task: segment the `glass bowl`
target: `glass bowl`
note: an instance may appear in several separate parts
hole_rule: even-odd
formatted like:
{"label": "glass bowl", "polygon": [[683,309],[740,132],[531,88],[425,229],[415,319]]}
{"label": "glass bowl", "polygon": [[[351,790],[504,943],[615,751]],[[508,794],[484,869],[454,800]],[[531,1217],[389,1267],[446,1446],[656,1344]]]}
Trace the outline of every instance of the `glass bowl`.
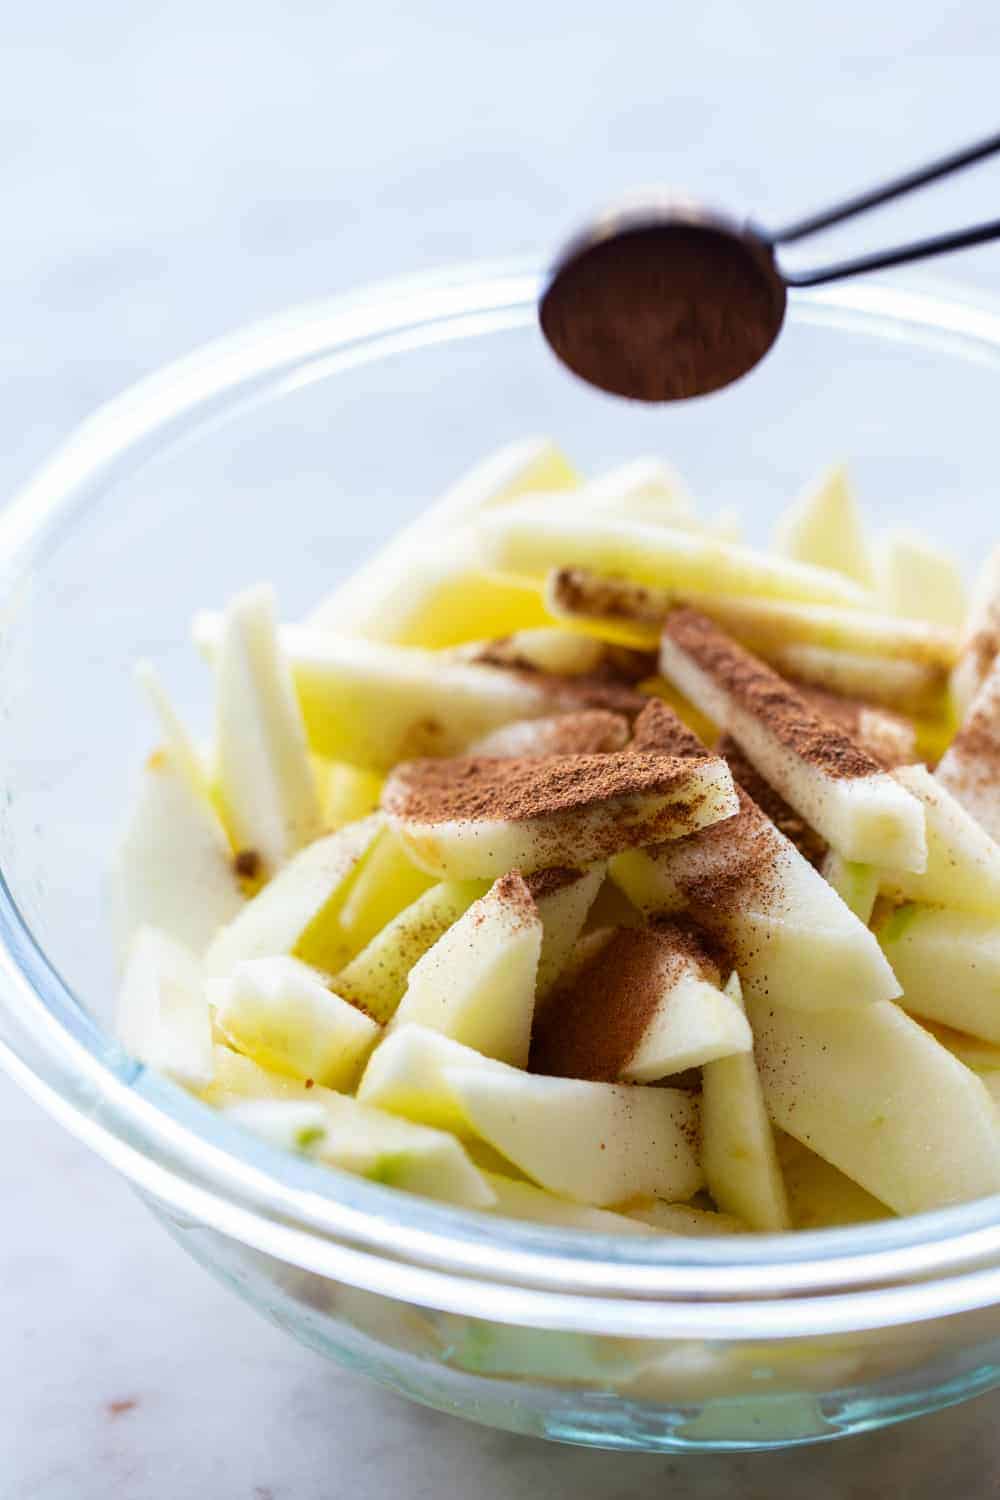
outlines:
{"label": "glass bowl", "polygon": [[136,657],[156,660],[189,718],[206,723],[209,681],[186,637],[193,612],[264,576],[275,581],[286,617],[303,614],[362,556],[491,447],[537,430],[550,432],[585,470],[653,451],[671,458],[711,508],[737,504],[759,536],[807,474],[840,455],[850,457],[862,496],[883,523],[923,523],[974,562],[996,538],[995,409],[1000,380],[1000,316],[951,294],[851,283],[795,298],[780,345],[752,378],[719,396],[660,410],[605,399],[561,373],[535,331],[536,266],[503,264],[393,282],[299,310],[216,343],[141,383],[90,419],[0,516],[0,707],[4,768],[0,815],[0,1059],[34,1097],[130,1179],[177,1240],[224,1281],[307,1344],[423,1402],[505,1428],[585,1444],[656,1450],[768,1447],[832,1437],[929,1411],[1000,1382],[1000,1203],[995,1199],[906,1220],[782,1237],[616,1239],[465,1214],[272,1151],[123,1054],[106,1028],[115,990],[105,879],[129,789],[152,735],[130,675]]}

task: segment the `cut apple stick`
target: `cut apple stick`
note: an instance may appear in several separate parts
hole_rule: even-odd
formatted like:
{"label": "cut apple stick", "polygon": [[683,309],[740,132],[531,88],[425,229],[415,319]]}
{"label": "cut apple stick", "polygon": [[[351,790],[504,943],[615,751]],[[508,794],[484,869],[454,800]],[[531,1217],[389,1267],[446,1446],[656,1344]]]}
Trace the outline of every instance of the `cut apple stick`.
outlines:
{"label": "cut apple stick", "polygon": [[900,1214],[916,1213],[991,1195],[1000,1189],[1000,1141],[995,1104],[979,1079],[896,1005],[888,1002],[856,1009],[807,1014],[763,1001],[751,1001],[748,1006],[765,1100],[772,1120]]}
{"label": "cut apple stick", "polygon": [[892,1218],[891,1210],[828,1162],[786,1133],[777,1131],[777,1154],[788,1198],[792,1228],[799,1230],[840,1227]]}
{"label": "cut apple stick", "polygon": [[382,802],[386,816],[415,861],[430,872],[447,879],[492,878],[517,868],[526,874],[547,867],[599,861],[624,848],[676,838],[734,814],[737,805],[731,776],[723,760],[706,754],[696,761],[626,751],[612,754],[503,761],[485,757],[418,761],[398,766],[386,782]]}
{"label": "cut apple stick", "polygon": [[650,1224],[640,1220],[638,1215],[629,1215],[585,1206],[557,1196],[528,1182],[517,1181],[501,1174],[487,1172],[486,1177],[497,1198],[492,1211],[502,1217],[566,1228],[584,1229],[593,1233],[639,1235],[652,1233]]}
{"label": "cut apple stick", "polygon": [[380,1021],[386,1022],[393,1016],[405,992],[410,971],[420,959],[488,888],[487,881],[437,883],[385,925],[340,973],[335,981],[338,992]]}
{"label": "cut apple stick", "polygon": [[278,642],[271,589],[259,588],[237,596],[225,613],[216,659],[216,770],[223,815],[236,848],[256,851],[268,872],[274,872],[293,854],[322,832],[322,815],[302,717],[289,671]]}
{"label": "cut apple stick", "polygon": [[623,1205],[620,1212],[629,1218],[666,1234],[696,1237],[745,1233],[750,1226],[731,1214],[695,1208],[685,1204],[669,1204],[658,1200],[648,1199]]}
{"label": "cut apple stick", "polygon": [[413,553],[435,537],[454,532],[456,528],[491,507],[504,505],[514,497],[537,491],[555,492],[574,489],[579,481],[569,462],[549,438],[530,438],[512,443],[489,456],[464,475],[436,502],[403,529],[345,581],[311,614],[310,623],[342,635],[360,635],[386,640],[386,611],[401,588],[405,592],[411,577]]}
{"label": "cut apple stick", "polygon": [[536,980],[536,1005],[545,1000],[563,969],[582,931],[605,877],[606,864],[599,862],[586,869],[555,867],[539,871],[527,878],[527,884],[542,924],[543,933]]}
{"label": "cut apple stick", "polygon": [[610,935],[587,964],[556,990],[537,1023],[532,1038],[531,1065],[534,1072],[571,1078],[649,1083],[732,1054],[751,1052],[752,1036],[741,1007],[720,988],[719,970],[692,927],[666,920],[650,930],[623,928]]}
{"label": "cut apple stick", "polygon": [[201,968],[194,954],[164,932],[146,926],[135,933],[129,948],[120,994],[117,1017],[117,1034],[124,1048],[141,1061],[161,1071],[187,1087],[198,1088],[210,1083],[214,1075],[212,1031],[208,1005],[204,993]]}
{"label": "cut apple stick", "polygon": [[665,624],[661,648],[661,669],[664,675],[704,713],[734,737],[757,770],[806,821],[846,858],[909,870],[923,870],[927,860],[923,807],[832,721],[817,714],[801,694],[697,611],[682,608],[671,613]]}
{"label": "cut apple stick", "polygon": [[936,767],[935,777],[995,841],[1000,842],[1000,664],[995,660],[971,704],[963,724]]}
{"label": "cut apple stick", "polygon": [[879,891],[880,873],[877,867],[844,859],[839,853],[829,850],[821,866],[821,873],[849,909],[866,925],[870,922]]}
{"label": "cut apple stick", "polygon": [[555,624],[531,629],[519,629],[499,637],[471,640],[466,644],[452,648],[448,653],[450,659],[476,662],[516,669],[527,668],[552,674],[569,676],[591,674],[601,669],[614,648],[591,636]]}
{"label": "cut apple stick", "polygon": [[926,821],[927,861],[925,870],[919,873],[897,869],[881,871],[882,891],[896,898],[1000,916],[1000,847],[924,765],[897,768],[891,773],[898,783],[923,804]]}
{"label": "cut apple stick", "polygon": [[118,939],[123,949],[141,927],[155,928],[201,955],[218,930],[234,919],[246,902],[233,865],[233,853],[220,819],[208,799],[192,787],[191,780],[176,763],[171,752],[161,749],[148,759],[114,867],[112,898]]}
{"label": "cut apple stick", "polygon": [[206,973],[211,977],[225,977],[243,960],[292,953],[328,973],[338,969],[346,956],[344,938],[337,919],[347,880],[384,826],[378,814],[314,842],[295,856],[250,902],[246,903],[234,919],[218,933],[206,956]]}
{"label": "cut apple stick", "polygon": [[968,611],[961,634],[959,657],[951,677],[951,688],[960,719],[965,717],[995,661],[1000,643],[1000,544],[986,558],[974,583]]}
{"label": "cut apple stick", "polygon": [[766,653],[772,666],[789,678],[850,697],[862,697],[868,701],[905,714],[941,717],[947,712],[948,671],[943,666],[804,643],[791,643]]}
{"label": "cut apple stick", "polygon": [[555,507],[527,498],[479,519],[474,532],[482,565],[541,579],[554,567],[587,568],[603,574],[623,575],[642,584],[672,588],[690,595],[719,594],[793,599],[866,608],[870,602],[864,590],[836,573],[767,554],[699,533],[626,519],[622,521],[613,513],[591,513],[574,506]]}
{"label": "cut apple stick", "polygon": [[961,572],[956,562],[918,533],[898,529],[883,539],[878,559],[878,594],[890,613],[954,629],[962,626],[966,612],[966,594]]}
{"label": "cut apple stick", "polygon": [[[708,1188],[717,1206],[755,1230],[774,1233],[790,1227],[788,1203],[754,1057],[751,1051],[710,1062],[702,1071],[701,1157]],[[726,993],[731,1004],[743,1013],[742,992],[738,976],[734,973],[727,982]]]}
{"label": "cut apple stick", "polygon": [[470,756],[510,757],[605,753],[623,749],[629,740],[629,722],[621,715],[604,710],[595,709],[516,722],[499,728],[473,742],[466,750]]}
{"label": "cut apple stick", "polygon": [[907,904],[891,914],[878,930],[880,942],[904,991],[899,1003],[918,1017],[926,1017],[987,1040],[1000,1044],[1000,923],[997,916]]}
{"label": "cut apple stick", "polygon": [[828,471],[788,508],[779,521],[775,537],[775,547],[782,555],[839,572],[869,591],[875,587],[875,568],[865,536],[861,514],[850,485],[845,465],[837,465]]}
{"label": "cut apple stick", "polygon": [[392,1025],[419,1024],[438,1031],[488,1056],[521,1068],[527,1065],[539,958],[542,942],[542,924],[525,880],[515,870],[499,879],[487,894],[473,904],[413,966]]}
{"label": "cut apple stick", "polygon": [[540,1186],[575,1201],[605,1207],[642,1194],[682,1202],[691,1197],[705,1182],[697,1157],[698,1100],[681,1090],[532,1076],[515,1069],[449,1068],[444,1069],[444,1081],[475,1133]]}
{"label": "cut apple stick", "polygon": [[352,953],[358,953],[395,917],[432,887],[434,881],[411,861],[395,835],[389,828],[384,828],[364,859],[340,909],[339,922]]}
{"label": "cut apple stick", "polygon": [[228,977],[209,982],[209,997],[214,1009],[216,1026],[233,1047],[268,1068],[346,1091],[354,1089],[368,1056],[378,1040],[380,1027],[370,1018],[331,990],[323,975],[291,956],[280,956],[248,960],[237,965]]}

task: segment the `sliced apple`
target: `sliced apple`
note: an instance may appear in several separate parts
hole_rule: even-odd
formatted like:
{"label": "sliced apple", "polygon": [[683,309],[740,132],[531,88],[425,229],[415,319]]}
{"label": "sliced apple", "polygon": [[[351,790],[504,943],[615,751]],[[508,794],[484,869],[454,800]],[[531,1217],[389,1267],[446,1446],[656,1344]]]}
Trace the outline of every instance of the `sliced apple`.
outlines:
{"label": "sliced apple", "polygon": [[613,508],[618,515],[668,524],[695,519],[694,505],[688,489],[680,475],[669,465],[656,457],[643,457],[622,464],[599,475],[582,486],[575,496],[581,507],[598,509]]}
{"label": "sliced apple", "polygon": [[486,1173],[487,1181],[497,1197],[492,1211],[502,1217],[566,1228],[571,1228],[606,1234],[641,1235],[651,1233],[649,1224],[641,1220],[640,1216],[587,1207],[557,1196],[526,1181],[518,1181],[498,1173]]}
{"label": "sliced apple", "polygon": [[946,668],[928,663],[802,643],[790,643],[768,653],[771,664],[788,678],[848,696],[857,696],[903,713],[918,715],[940,715],[945,708],[948,673]]}
{"label": "sliced apple", "polygon": [[939,626],[958,628],[963,624],[966,611],[966,592],[960,569],[954,560],[918,533],[898,530],[884,538],[878,562],[880,596],[889,612],[904,617],[926,621]]}
{"label": "sliced apple", "polygon": [[302,716],[276,632],[272,590],[262,587],[237,596],[225,613],[216,658],[216,769],[223,816],[236,848],[254,850],[271,873],[322,831],[321,809]]}
{"label": "sliced apple", "polygon": [[324,824],[331,832],[368,816],[378,809],[383,779],[377,773],[340,762],[330,761],[323,757],[313,756],[314,768],[319,761],[323,767],[323,774],[316,773],[320,788]]}
{"label": "sliced apple", "polygon": [[927,863],[922,873],[896,869],[882,871],[882,890],[895,898],[937,904],[954,909],[1000,916],[1000,848],[956,798],[922,764],[898,768],[890,774],[924,807],[926,823]]}
{"label": "sliced apple", "polygon": [[583,633],[552,625],[528,629],[517,629],[498,638],[471,640],[467,644],[453,648],[449,653],[450,658],[510,668],[527,668],[558,675],[581,675],[595,672],[602,667],[609,649],[603,642]]}
{"label": "sliced apple", "polygon": [[880,871],[874,866],[844,859],[839,853],[829,850],[821,866],[821,873],[851,911],[866,925],[870,922],[879,891]]}
{"label": "sliced apple", "polygon": [[718,968],[692,927],[666,920],[649,929],[621,928],[601,944],[591,963],[574,974],[571,981],[558,987],[537,1022],[532,1039],[531,1065],[534,1072],[571,1078],[649,1083],[752,1048],[752,1036],[741,1007],[721,990]]}
{"label": "sliced apple", "polygon": [[891,914],[878,930],[880,942],[904,991],[899,1003],[915,1015],[931,1019],[992,1042],[1000,1043],[1000,921],[997,916],[906,904]]}
{"label": "sliced apple", "polygon": [[284,1072],[347,1092],[353,1089],[380,1034],[380,1027],[368,1016],[332,991],[324,976],[296,958],[284,955],[240,962],[226,978],[210,981],[209,997],[213,1005],[216,1026],[233,1047],[274,1071]]}
{"label": "sliced apple", "polygon": [[439,1032],[422,1025],[408,1024],[391,1028],[376,1048],[369,1060],[357,1090],[359,1100],[398,1115],[435,1128],[450,1131],[466,1141],[474,1134],[458,1098],[451,1089],[446,1076],[448,1069],[484,1068],[494,1077],[504,1066]]}
{"label": "sliced apple", "polygon": [[1000,1136],[995,1105],[981,1081],[900,1008],[889,1002],[848,1010],[817,1012],[794,1011],[767,1001],[751,1000],[748,1005],[765,1099],[771,1119],[899,1214],[916,1213],[986,1196],[1000,1190]]}
{"label": "sliced apple", "polygon": [[515,722],[497,729],[473,742],[467,749],[469,755],[508,758],[516,757],[606,753],[624,748],[629,738],[629,722],[621,715],[598,709],[593,709]]}
{"label": "sliced apple", "polygon": [[136,677],[147,694],[161,728],[166,749],[175,769],[185,777],[196,796],[208,801],[212,798],[211,780],[201,754],[188,732],[167,693],[158,673],[150,662],[144,660],[136,667]]}
{"label": "sliced apple", "polygon": [[875,587],[875,568],[865,536],[862,518],[844,466],[838,465],[828,471],[793,503],[779,520],[775,538],[776,549],[784,556],[840,572],[867,590]]}
{"label": "sliced apple", "polygon": [[869,603],[865,591],[837,573],[773,556],[702,534],[618,517],[613,513],[591,513],[574,506],[554,507],[527,498],[481,518],[474,529],[482,565],[541,579],[554,567],[587,568],[603,574],[622,575],[641,584],[668,587],[693,595],[719,594],[798,599],[818,603],[836,603],[863,608]]}
{"label": "sliced apple", "polygon": [[346,956],[344,936],[337,920],[347,881],[383,826],[378,814],[314,842],[295,856],[216,936],[206,956],[206,971],[210,977],[225,977],[243,960],[292,953],[328,973],[338,969]]}
{"label": "sliced apple", "polygon": [[488,888],[485,881],[439,883],[433,886],[390,921],[340,972],[335,980],[337,991],[384,1023],[392,1017],[406,989],[408,975],[413,966]]}
{"label": "sliced apple", "polygon": [[846,858],[909,870],[924,870],[927,860],[923,807],[832,721],[816,713],[798,691],[695,610],[683,609],[672,612],[665,623],[661,649],[661,671],[704,713],[734,737],[757,770],[804,819]]}
{"label": "sliced apple", "polygon": [[[718,1207],[757,1231],[776,1232],[790,1228],[788,1202],[778,1161],[773,1133],[752,1051],[722,1057],[702,1068],[701,1157],[709,1192]],[[735,972],[726,985],[727,1000],[743,1014],[742,990]]]}
{"label": "sliced apple", "polygon": [[448,879],[492,878],[515,868],[527,873],[546,867],[595,862],[625,848],[677,837],[732,815],[737,805],[731,776],[723,760],[710,756],[681,761],[668,756],[627,752],[501,761],[487,757],[418,761],[398,766],[386,782],[382,800],[384,812],[413,859],[429,872]]}
{"label": "sliced apple", "polygon": [[222,1112],[229,1120],[254,1134],[276,1148],[307,1155],[314,1155],[321,1144],[325,1142],[328,1130],[328,1114],[322,1103],[292,1100],[261,1099],[235,1103],[226,1107]]}
{"label": "sliced apple", "polygon": [[963,724],[936,767],[935,778],[972,816],[994,841],[1000,842],[1000,664],[995,660],[971,704]]}
{"label": "sliced apple", "polygon": [[965,717],[995,661],[1000,643],[1000,544],[988,554],[975,580],[966,619],[961,633],[960,654],[951,677],[952,694],[961,719]]}
{"label": "sliced apple", "polygon": [[512,1068],[501,1072],[471,1068],[445,1068],[443,1079],[475,1132],[541,1187],[572,1200],[602,1207],[644,1195],[685,1202],[704,1184],[697,1157],[698,1099],[680,1090],[533,1076]]}
{"label": "sliced apple", "polygon": [[112,880],[112,901],[117,935],[123,950],[141,927],[157,928],[200,955],[219,929],[235,918],[246,902],[233,865],[233,853],[220,819],[208,799],[199,793],[168,750],[158,750],[148,760],[116,859]]}
{"label": "sliced apple", "polygon": [[654,1199],[642,1199],[622,1206],[620,1213],[630,1219],[646,1225],[662,1233],[695,1237],[743,1233],[747,1232],[748,1225],[731,1214],[696,1208],[686,1204],[670,1204]]}
{"label": "sliced apple", "polygon": [[536,1003],[545,1000],[562,971],[581,933],[605,877],[606,865],[601,861],[585,869],[555,867],[539,871],[527,878],[527,884],[542,924],[543,933],[535,987]]}
{"label": "sliced apple", "polygon": [[1000,1072],[1000,1045],[935,1022],[925,1019],[923,1024],[945,1048],[976,1073],[985,1074]]}
{"label": "sliced apple", "polygon": [[356,953],[368,944],[390,921],[432,887],[434,880],[413,863],[392,830],[384,828],[361,864],[342,905],[339,922],[351,951]]}
{"label": "sliced apple", "polygon": [[891,1211],[882,1203],[824,1159],[785,1132],[777,1132],[777,1153],[788,1198],[792,1227],[798,1230],[840,1227],[886,1219],[892,1216]]}
{"label": "sliced apple", "polygon": [[[457,481],[436,503],[420,515],[333,592],[311,615],[310,623],[342,635],[364,635],[374,639],[392,640],[388,620],[394,598],[401,590],[405,593],[412,577],[412,554],[494,506],[502,506],[514,497],[538,491],[553,492],[572,489],[578,484],[578,476],[560,450],[547,438],[528,438],[511,444],[490,455]],[[433,622],[433,609],[427,619]]]}
{"label": "sliced apple", "polygon": [[539,958],[542,942],[542,924],[530,892],[522,877],[515,870],[499,879],[485,896],[474,903],[410,969],[406,991],[391,1023],[395,1026],[416,1023],[438,1031],[490,1057],[521,1067],[527,1066]]}
{"label": "sliced apple", "polygon": [[125,1049],[143,1062],[190,1088],[200,1088],[210,1083],[215,1073],[211,1022],[199,964],[195,955],[166,933],[148,926],[136,931],[129,948],[118,1004],[117,1035]]}

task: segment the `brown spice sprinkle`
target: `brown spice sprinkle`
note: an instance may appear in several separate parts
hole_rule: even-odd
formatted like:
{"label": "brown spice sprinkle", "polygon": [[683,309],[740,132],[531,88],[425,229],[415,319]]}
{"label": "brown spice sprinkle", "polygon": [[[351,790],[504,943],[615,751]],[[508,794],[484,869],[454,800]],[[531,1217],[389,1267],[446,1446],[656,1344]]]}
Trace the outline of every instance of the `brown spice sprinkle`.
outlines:
{"label": "brown spice sprinkle", "polygon": [[261,856],[257,850],[250,848],[245,848],[236,852],[233,859],[233,867],[237,876],[250,880],[254,880],[258,878],[262,870]]}
{"label": "brown spice sprinkle", "polygon": [[672,602],[670,595],[665,591],[642,585],[616,575],[608,576],[577,568],[558,568],[550,573],[547,586],[553,605],[567,614],[611,621],[620,620],[632,625],[649,626],[659,630]]}
{"label": "brown spice sprinkle", "polygon": [[798,849],[811,864],[818,867],[827,852],[827,844],[805,819],[801,817],[761,775],[745,756],[735,740],[727,735],[718,740],[717,751],[727,761],[735,782],[744,790],[757,806]]}
{"label": "brown spice sprinkle", "polygon": [[916,736],[913,723],[903,715],[883,706],[871,704],[858,697],[843,695],[789,678],[790,685],[821,715],[838,723],[858,745],[884,768],[911,763],[916,759]]}
{"label": "brown spice sprinkle", "polygon": [[519,870],[512,870],[497,880],[492,888],[492,893],[504,903],[524,924],[538,919],[534,893]]}
{"label": "brown spice sprinkle", "polygon": [[[706,753],[697,761],[659,754],[638,753],[630,749],[610,754],[554,757],[528,757],[503,760],[479,756],[418,760],[398,765],[383,789],[382,807],[389,814],[420,823],[495,820],[521,822],[574,812],[619,798],[684,792],[696,773],[717,759]],[[677,806],[678,816],[691,809]]]}
{"label": "brown spice sprinkle", "polygon": [[576,867],[559,866],[536,871],[525,877],[525,883],[534,902],[554,894],[578,882],[586,872]]}
{"label": "brown spice sprinkle", "polygon": [[534,1029],[529,1065],[531,1072],[605,1082],[620,1079],[639,1047],[652,1019],[671,988],[691,965],[703,977],[717,985],[720,975],[711,955],[691,923],[663,921],[646,929],[623,928],[616,930],[592,960],[567,987],[555,991]]}
{"label": "brown spice sprinkle", "polygon": [[585,709],[551,717],[520,721],[502,726],[477,743],[477,753],[493,757],[566,755],[606,753],[622,749],[629,739],[629,722],[623,715],[600,709]]}
{"label": "brown spice sprinkle", "polygon": [[652,699],[635,722],[631,746],[634,751],[663,754],[688,758],[701,758],[707,753],[705,746],[695,733],[684,723],[673,709],[661,699]]}
{"label": "brown spice sprinkle", "polygon": [[882,767],[831,720],[815,711],[798,690],[718,628],[710,619],[698,611],[684,607],[672,611],[664,625],[664,634],[718,683],[749,713],[799,758],[826,775],[838,779],[858,779],[880,773]]}

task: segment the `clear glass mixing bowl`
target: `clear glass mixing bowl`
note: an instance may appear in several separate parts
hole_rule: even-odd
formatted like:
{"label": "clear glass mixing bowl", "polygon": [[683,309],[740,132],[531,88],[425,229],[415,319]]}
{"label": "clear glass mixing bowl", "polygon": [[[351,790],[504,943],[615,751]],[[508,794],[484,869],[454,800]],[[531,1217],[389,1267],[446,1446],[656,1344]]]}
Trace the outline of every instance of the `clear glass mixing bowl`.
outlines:
{"label": "clear glass mixing bowl", "polygon": [[670,457],[711,507],[737,504],[761,538],[778,507],[813,469],[843,454],[852,460],[861,494],[882,521],[923,523],[974,562],[996,538],[1000,315],[951,295],[851,284],[796,298],[779,347],[754,376],[720,397],[654,410],[603,399],[564,375],[544,350],[533,321],[538,269],[504,264],[394,282],[297,311],[214,344],[145,381],[94,416],[0,516],[0,707],[4,779],[0,808],[0,1060],[33,1096],[135,1183],[173,1235],[218,1276],[305,1342],[421,1401],[506,1428],[582,1443],[664,1450],[771,1446],[826,1438],[925,1412],[1000,1382],[1000,1204],[996,1199],[904,1221],[780,1238],[617,1240],[466,1215],[270,1151],[123,1055],[105,1028],[115,987],[104,882],[130,785],[153,734],[130,679],[136,657],[154,658],[192,721],[205,724],[209,682],[186,638],[192,612],[263,576],[275,580],[286,616],[302,614],[357,560],[487,450],[513,437],[546,430],[587,470],[650,451]]}

